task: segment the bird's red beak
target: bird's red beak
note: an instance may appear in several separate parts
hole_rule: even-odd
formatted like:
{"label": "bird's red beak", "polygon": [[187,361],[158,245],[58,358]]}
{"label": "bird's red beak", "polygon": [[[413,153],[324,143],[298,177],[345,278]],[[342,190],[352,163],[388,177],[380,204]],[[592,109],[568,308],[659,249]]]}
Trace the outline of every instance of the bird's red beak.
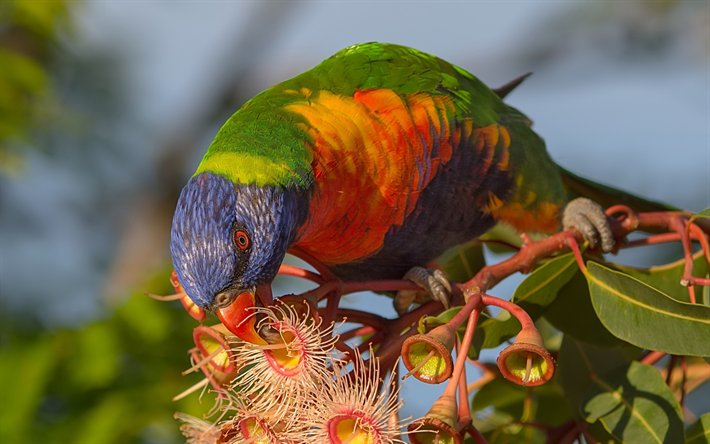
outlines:
{"label": "bird's red beak", "polygon": [[244,291],[236,296],[230,305],[217,309],[216,314],[225,327],[235,335],[241,339],[247,342],[260,345],[266,345],[267,343],[257,332],[255,328],[256,320],[253,309],[256,305],[256,294],[252,291]]}

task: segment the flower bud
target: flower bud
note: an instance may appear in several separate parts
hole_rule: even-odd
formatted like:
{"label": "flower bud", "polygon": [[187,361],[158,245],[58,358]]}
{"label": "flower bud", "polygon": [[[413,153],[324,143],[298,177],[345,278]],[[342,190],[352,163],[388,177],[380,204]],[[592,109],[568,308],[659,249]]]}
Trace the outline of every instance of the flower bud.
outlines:
{"label": "flower bud", "polygon": [[403,363],[410,373],[422,382],[437,384],[448,379],[453,371],[453,364],[451,353],[455,339],[455,330],[450,326],[445,324],[435,328],[426,334],[419,334],[411,336],[404,341],[402,348]]}
{"label": "flower bud", "polygon": [[514,343],[500,352],[497,361],[498,366],[503,376],[513,383],[524,386],[537,386],[548,382],[554,375],[556,365],[553,356],[544,348],[542,338],[537,330],[531,329],[521,331]]}

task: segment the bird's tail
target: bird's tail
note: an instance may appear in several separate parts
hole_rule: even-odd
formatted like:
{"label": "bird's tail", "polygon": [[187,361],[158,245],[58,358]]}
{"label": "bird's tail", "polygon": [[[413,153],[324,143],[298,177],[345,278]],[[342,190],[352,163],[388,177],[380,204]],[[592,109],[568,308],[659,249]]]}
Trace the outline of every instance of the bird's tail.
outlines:
{"label": "bird's tail", "polygon": [[640,197],[634,195],[624,191],[581,177],[562,168],[560,168],[564,185],[572,198],[577,197],[586,197],[595,201],[605,208],[615,205],[622,204],[627,206],[637,212],[677,211],[678,209],[669,205]]}

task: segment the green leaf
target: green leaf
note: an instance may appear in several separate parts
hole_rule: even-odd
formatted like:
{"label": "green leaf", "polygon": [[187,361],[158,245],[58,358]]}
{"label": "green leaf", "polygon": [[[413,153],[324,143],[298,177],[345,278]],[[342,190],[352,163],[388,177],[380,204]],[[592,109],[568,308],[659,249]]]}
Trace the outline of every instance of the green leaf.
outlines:
{"label": "green leaf", "polygon": [[587,432],[593,437],[600,443],[609,444],[624,444],[623,442],[609,433],[600,422],[596,422],[587,426]]}
{"label": "green leaf", "polygon": [[73,385],[87,388],[97,388],[109,385],[118,375],[120,363],[120,348],[116,332],[108,323],[96,323],[86,327],[77,334],[71,352],[71,358],[68,363]]}
{"label": "green leaf", "polygon": [[46,337],[30,342],[23,338],[17,343],[8,346],[4,343],[0,359],[0,377],[3,381],[2,398],[0,405],[0,441],[5,443],[18,442],[25,442],[29,440],[28,434],[32,430],[36,413],[44,395],[50,384],[53,372],[57,365],[57,358],[60,354],[62,338],[58,336],[52,337]]}
{"label": "green leaf", "polygon": [[700,211],[696,213],[692,216],[693,220],[695,218],[710,218],[710,208],[706,208],[706,209]]}
{"label": "green leaf", "polygon": [[479,240],[486,241],[487,248],[496,253],[509,253],[516,250],[515,249],[510,246],[519,247],[522,245],[522,239],[519,232],[516,231],[513,227],[508,224],[503,224],[499,223],[481,236],[479,236]]}
{"label": "green leaf", "polygon": [[501,378],[496,378],[486,384],[475,393],[472,402],[472,411],[479,412],[485,409],[492,408],[497,412],[509,418],[508,422],[517,421],[535,422],[553,427],[559,426],[570,419],[570,413],[565,401],[565,395],[560,385],[554,382],[532,388],[521,387]]}
{"label": "green leaf", "polygon": [[107,443],[116,443],[125,442],[125,437],[121,436],[121,431],[125,430],[125,422],[135,414],[135,406],[130,404],[128,399],[121,394],[113,394],[102,399],[91,409],[86,413],[83,422],[83,427],[77,430],[73,440],[76,444]]}
{"label": "green leaf", "polygon": [[55,39],[54,35],[58,25],[66,21],[68,13],[68,2],[61,0],[57,0],[49,2],[40,2],[20,0],[13,0],[2,6],[13,23],[29,30],[41,37],[50,41]]}
{"label": "green leaf", "polygon": [[679,355],[710,356],[710,314],[710,307],[679,302],[638,280],[594,262],[589,262],[587,279],[589,285],[592,303],[595,311],[606,328],[617,337],[639,347]]}
{"label": "green leaf", "polygon": [[486,265],[482,245],[479,241],[476,240],[450,249],[440,256],[436,261],[440,269],[444,271],[449,279],[454,282],[464,282],[470,279],[481,269]]}
{"label": "green leaf", "polygon": [[[684,258],[680,260],[664,265],[647,268],[637,268],[613,264],[609,264],[615,269],[641,281],[675,299],[682,302],[690,302],[688,288],[680,284],[683,275],[685,263]],[[710,271],[710,266],[707,262],[702,251],[698,251],[693,257],[693,274],[696,276],[704,276]],[[697,291],[706,287],[696,287],[696,296],[699,292]]]}
{"label": "green leaf", "polygon": [[499,428],[491,432],[487,437],[487,442],[490,444],[516,444],[520,443],[531,444],[545,444],[547,441],[547,434],[542,430],[536,427],[530,425],[511,424]]}
{"label": "green leaf", "polygon": [[588,284],[583,274],[578,271],[560,290],[557,298],[552,302],[544,313],[544,317],[555,327],[566,334],[583,341],[594,344],[607,346],[618,345],[621,341],[611,334],[601,323],[593,308],[590,297]]}
{"label": "green leaf", "polygon": [[[171,325],[174,321],[174,318],[180,316],[189,316],[184,311],[178,302],[166,303],[154,301],[144,295],[138,294],[128,299],[117,311],[117,316],[121,323],[134,335],[149,344],[155,344],[167,340],[175,326]],[[166,308],[174,308],[174,310],[166,310]]]}
{"label": "green leaf", "polygon": [[639,356],[641,350],[619,341],[620,347],[602,347],[576,340],[567,334],[563,339],[558,356],[558,367],[557,378],[564,391],[566,400],[574,412],[580,412],[586,395],[594,384],[593,377],[598,374],[604,374],[619,368],[626,368],[632,360]]}
{"label": "green leaf", "polygon": [[586,420],[590,422],[600,421],[607,431],[624,442],[635,443],[679,443],[684,441],[683,421],[680,406],[656,368],[633,361],[628,368],[618,369],[606,374],[592,376],[595,386],[583,409]]}
{"label": "green leaf", "polygon": [[710,413],[706,413],[700,417],[697,421],[686,430],[686,444],[705,444],[710,442]]}
{"label": "green leaf", "polygon": [[[569,253],[555,258],[546,262],[531,273],[517,288],[511,300],[524,309],[533,320],[539,318],[556,298],[560,289],[574,276],[578,269],[573,255]],[[481,320],[480,329],[484,336],[481,348],[493,348],[517,334],[521,327],[519,321],[504,310],[497,317]]]}
{"label": "green leaf", "polygon": [[[425,334],[435,328],[447,323],[461,310],[462,306],[455,306],[457,307],[452,307],[442,312],[435,316],[424,316],[419,319],[417,332],[421,334]],[[459,331],[463,333],[465,326],[465,321],[463,326],[459,327]]]}
{"label": "green leaf", "polygon": [[530,310],[541,311],[539,307],[546,307],[557,295],[559,290],[570,280],[577,270],[576,262],[572,253],[568,253],[555,258],[548,261],[533,271],[518,287],[513,296],[512,301],[525,308],[530,314]]}

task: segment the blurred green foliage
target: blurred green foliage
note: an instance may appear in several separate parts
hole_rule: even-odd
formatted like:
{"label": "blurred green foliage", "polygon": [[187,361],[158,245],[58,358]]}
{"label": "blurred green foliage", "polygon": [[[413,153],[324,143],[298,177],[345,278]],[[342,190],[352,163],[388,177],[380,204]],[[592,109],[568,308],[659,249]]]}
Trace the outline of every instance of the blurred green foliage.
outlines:
{"label": "blurred green foliage", "polygon": [[[173,403],[171,398],[199,380],[201,375],[180,376],[181,370],[190,366],[186,351],[192,344],[191,334],[195,321],[186,314],[179,303],[162,303],[151,299],[141,292],[137,292],[121,303],[107,318],[77,328],[57,330],[27,329],[21,319],[3,319],[0,335],[0,379],[3,383],[0,411],[0,443],[117,443],[178,442],[182,441],[172,415],[177,410],[200,416],[212,406],[211,395],[200,402],[198,394]],[[169,291],[167,272],[161,272],[146,288],[165,292]]]}
{"label": "blurred green foliage", "polygon": [[69,19],[68,2],[61,0],[46,1],[24,0],[6,0],[0,3],[0,74],[0,170],[14,170],[20,165],[20,151],[30,145],[27,139],[29,131],[44,120],[43,115],[55,107],[50,68],[52,50],[60,44],[62,32],[69,29]]}

